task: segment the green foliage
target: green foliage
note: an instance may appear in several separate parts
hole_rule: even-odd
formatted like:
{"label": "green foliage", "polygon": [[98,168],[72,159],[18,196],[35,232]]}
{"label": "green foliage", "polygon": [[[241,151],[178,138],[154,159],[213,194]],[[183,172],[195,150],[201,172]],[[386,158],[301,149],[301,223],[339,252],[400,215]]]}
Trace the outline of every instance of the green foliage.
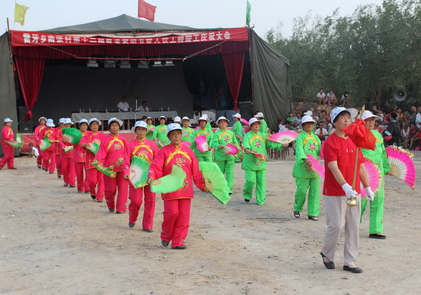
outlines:
{"label": "green foliage", "polygon": [[[376,104],[387,108],[397,104],[405,108],[411,103],[421,103],[421,5],[419,0],[384,0],[381,6],[366,5],[358,7],[351,16],[339,17],[337,10],[325,18],[306,16],[295,19],[292,37],[284,38],[277,30],[272,30],[267,33],[266,38],[270,45],[290,60],[290,78],[293,97],[293,101],[315,101],[315,96],[321,87],[328,89],[333,88],[338,99],[344,91],[350,92],[351,105],[358,106],[365,104],[372,105]],[[404,102],[398,103],[393,97],[393,91],[398,88],[405,88],[408,94],[408,99]]]}

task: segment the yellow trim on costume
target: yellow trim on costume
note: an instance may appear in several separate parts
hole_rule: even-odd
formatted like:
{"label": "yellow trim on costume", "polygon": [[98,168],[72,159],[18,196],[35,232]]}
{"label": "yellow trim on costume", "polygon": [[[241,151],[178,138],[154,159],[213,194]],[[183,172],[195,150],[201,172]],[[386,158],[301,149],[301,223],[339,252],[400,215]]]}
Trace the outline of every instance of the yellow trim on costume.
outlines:
{"label": "yellow trim on costume", "polygon": [[139,150],[140,148],[144,147],[146,149],[153,155],[153,151],[152,150],[149,146],[144,143],[144,139],[143,141],[138,141],[140,140],[136,139],[139,143],[140,144],[135,147],[133,152],[132,155],[136,155],[136,154]]}
{"label": "yellow trim on costume", "polygon": [[114,137],[110,142],[106,150],[107,152],[115,142],[117,142],[121,143],[124,148],[125,146],[125,145],[123,141],[117,137]]}
{"label": "yellow trim on costume", "polygon": [[166,167],[169,163],[175,156],[175,155],[180,154],[189,159],[191,163],[192,161],[192,160],[190,156],[189,156],[187,152],[181,151],[181,146],[182,148],[181,144],[179,147],[175,147],[175,151],[171,153],[166,161],[164,166]]}
{"label": "yellow trim on costume", "polygon": [[306,138],[303,139],[303,145],[306,145],[309,140],[311,139],[313,140],[315,145],[318,145],[318,143],[314,137],[313,138],[313,134],[308,135]]}
{"label": "yellow trim on costume", "polygon": [[218,140],[220,140],[223,135],[228,135],[230,138],[231,140],[232,136],[232,135],[225,131],[221,131],[219,135]]}
{"label": "yellow trim on costume", "polygon": [[264,144],[265,140],[265,138],[264,140],[261,136],[260,137],[258,133],[257,133],[253,135],[249,142],[251,145],[255,140],[259,140],[263,142]]}
{"label": "yellow trim on costume", "polygon": [[208,136],[210,136],[210,132],[209,134],[206,130],[201,129],[197,134],[198,136],[204,134]]}

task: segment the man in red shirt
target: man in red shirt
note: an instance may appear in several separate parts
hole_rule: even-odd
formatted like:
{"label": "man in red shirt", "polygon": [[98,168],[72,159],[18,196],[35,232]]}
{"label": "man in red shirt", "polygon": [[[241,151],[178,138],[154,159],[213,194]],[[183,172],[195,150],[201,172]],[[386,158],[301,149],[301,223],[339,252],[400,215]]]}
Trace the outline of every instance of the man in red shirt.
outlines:
{"label": "man in red shirt", "polygon": [[[350,112],[346,109],[342,107],[335,107],[330,114],[331,120],[335,127],[335,131],[325,142],[323,153],[325,164],[325,177],[323,190],[327,225],[327,228],[324,239],[324,245],[320,254],[322,255],[324,265],[329,269],[334,269],[335,266],[333,261],[341,230],[345,227],[344,260],[343,269],[354,273],[361,273],[362,269],[356,266],[355,262],[358,255],[359,239],[359,230],[361,203],[360,200],[360,181],[362,182],[367,193],[367,199],[374,200],[374,195],[370,188],[366,171],[363,165],[360,165],[364,160],[361,150],[346,136],[343,130],[347,126],[351,124]],[[346,201],[351,198],[355,198],[357,202],[357,206],[348,206]],[[357,165],[356,182],[355,188],[349,185],[353,183],[355,165]],[[359,162],[355,162],[357,151]]]}

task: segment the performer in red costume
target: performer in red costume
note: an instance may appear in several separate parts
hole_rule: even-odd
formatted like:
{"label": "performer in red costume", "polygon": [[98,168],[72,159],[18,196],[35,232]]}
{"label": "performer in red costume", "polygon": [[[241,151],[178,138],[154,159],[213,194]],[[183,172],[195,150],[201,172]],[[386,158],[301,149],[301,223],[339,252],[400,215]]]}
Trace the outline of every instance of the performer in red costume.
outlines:
{"label": "performer in red costume", "polygon": [[43,159],[42,166],[43,170],[52,174],[54,173],[56,165],[55,140],[56,142],[56,132],[54,128],[55,127],[54,123],[52,119],[48,119],[46,123],[47,128],[42,130],[40,134],[40,138],[42,139],[46,138],[51,144],[51,146],[44,150],[43,153]]}
{"label": "performer in red costume", "polygon": [[[95,161],[104,167],[111,167],[113,172],[115,173],[115,177],[112,177],[105,175],[104,180],[105,196],[108,208],[112,214],[115,210],[117,214],[123,214],[126,210],[126,205],[128,198],[128,186],[129,164],[129,160],[126,155],[126,150],[128,146],[127,140],[122,136],[118,134],[120,128],[123,124],[123,122],[115,117],[108,120],[108,125],[110,132],[109,134],[103,136],[100,148],[96,156]],[[118,188],[117,200],[115,200],[115,195]]]}
{"label": "performer in red costume", "polygon": [[57,177],[60,178],[63,174],[61,170],[61,152],[63,145],[62,139],[63,137],[62,130],[64,127],[63,121],[64,123],[65,118],[60,118],[59,121],[59,126],[55,128],[55,135],[57,142],[54,144],[55,148],[55,157],[57,172]]}
{"label": "performer in red costume", "polygon": [[42,139],[40,136],[41,131],[47,128],[45,124],[46,124],[47,118],[43,117],[38,118],[39,124],[35,129],[34,132],[34,136],[36,143],[36,147],[38,150],[39,154],[37,158],[37,166],[40,170],[42,167],[43,153],[44,152],[40,150],[40,143]]}
{"label": "performer in red costume", "polygon": [[4,126],[2,129],[2,147],[4,156],[0,159],[0,169],[2,169],[7,163],[7,168],[10,169],[16,169],[14,166],[14,148],[6,142],[9,141],[15,141],[14,136],[13,130],[10,127],[13,121],[9,118],[5,118],[4,121]]}
{"label": "performer in red costume", "polygon": [[[86,150],[83,148],[81,143],[74,145],[73,155],[77,184],[77,189],[80,194],[84,192],[89,193],[89,187],[87,186],[86,177]],[[91,133],[88,130],[88,119],[81,119],[79,122],[79,129],[82,133],[82,137],[81,142],[84,137]]]}
{"label": "performer in red costume", "polygon": [[[76,181],[75,167],[74,163],[73,154],[74,154],[73,149],[74,149],[72,144],[66,141],[65,137],[62,136],[62,142],[60,154],[61,162],[61,169],[63,177],[65,187],[75,187]],[[72,122],[70,118],[65,118],[63,121],[63,128],[71,128]]]}
{"label": "performer in red costume", "polygon": [[[129,227],[134,227],[137,220],[142,201],[142,194],[144,197],[144,210],[142,226],[144,232],[152,232],[153,224],[153,220],[155,212],[156,194],[150,191],[150,185],[137,189],[130,183],[129,190],[129,197],[130,201],[129,208]],[[131,157],[136,156],[143,158],[150,164],[159,150],[155,142],[146,138],[148,126],[144,121],[137,121],[134,126],[136,135],[136,138],[129,143],[127,151],[127,158],[131,160]]]}
{"label": "performer in red costume", "polygon": [[184,241],[188,233],[190,216],[191,200],[193,196],[193,181],[197,187],[203,191],[207,191],[202,175],[200,171],[197,159],[193,151],[188,147],[181,144],[182,140],[182,129],[179,124],[173,123],[168,125],[168,136],[171,143],[163,147],[158,153],[150,168],[149,175],[149,182],[162,177],[171,173],[173,164],[181,167],[186,174],[185,185],[180,189],[174,192],[162,194],[162,198],[164,201],[164,210],[163,215],[164,219],[162,224],[161,241],[162,245],[166,247],[172,241],[171,248],[183,250],[187,248]]}

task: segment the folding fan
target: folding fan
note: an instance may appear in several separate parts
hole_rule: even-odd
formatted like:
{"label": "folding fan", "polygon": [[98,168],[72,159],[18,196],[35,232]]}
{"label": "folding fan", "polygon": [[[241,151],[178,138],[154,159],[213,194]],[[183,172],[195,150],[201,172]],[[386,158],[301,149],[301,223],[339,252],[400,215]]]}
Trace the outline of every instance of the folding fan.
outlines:
{"label": "folding fan", "polygon": [[211,194],[220,202],[225,205],[231,198],[229,195],[230,190],[228,186],[227,182],[223,174],[217,164],[212,162],[199,162],[199,168],[202,172],[203,177],[205,181],[205,184]]}
{"label": "folding fan", "polygon": [[249,121],[245,120],[247,119],[241,118],[240,119],[240,120],[243,124],[248,125],[249,125]]}
{"label": "folding fan", "polygon": [[311,162],[310,170],[311,170],[316,173],[321,177],[324,178],[325,176],[325,169],[323,164],[316,159],[311,155],[306,155],[308,160]]}
{"label": "folding fan", "polygon": [[132,184],[135,188],[139,188],[143,187],[147,185],[148,176],[149,164],[145,159],[141,157],[133,156],[131,160],[130,171],[129,179]]}
{"label": "folding fan", "polygon": [[239,141],[243,141],[243,137],[235,133],[236,136]]}
{"label": "folding fan", "polygon": [[274,134],[269,137],[268,140],[276,142],[282,144],[288,144],[293,141],[295,141],[298,136],[299,135],[295,132],[289,130],[285,130]]}
{"label": "folding fan", "polygon": [[91,163],[94,167],[96,167],[98,171],[102,172],[104,174],[109,177],[114,178],[118,175],[117,174],[115,171],[113,171],[112,167],[106,167],[102,166],[99,162],[95,162],[95,161]]}
{"label": "folding fan", "polygon": [[67,139],[68,142],[72,144],[79,144],[80,141],[82,137],[82,134],[80,130],[73,128],[63,128],[62,132],[63,134],[63,139]]}
{"label": "folding fan", "polygon": [[177,165],[173,165],[171,174],[169,174],[165,176],[155,180],[151,182],[151,191],[155,193],[169,193],[174,192],[178,190],[184,186],[184,182],[186,177],[186,174],[182,168]]}
{"label": "folding fan", "polygon": [[201,135],[199,136],[198,136],[194,139],[200,152],[205,152],[209,150],[209,147],[206,139],[206,135]]}
{"label": "folding fan", "polygon": [[[361,165],[364,165],[367,173],[370,186],[370,187],[374,193],[375,192],[379,186],[380,182],[380,174],[378,169],[375,164],[371,161],[367,159],[366,159],[364,163]],[[361,196],[364,197],[366,196],[366,192],[361,182]]]}
{"label": "folding fan", "polygon": [[70,146],[64,146],[63,149],[66,153],[74,149],[74,146],[72,145]]}
{"label": "folding fan", "polygon": [[96,155],[100,147],[100,144],[96,142],[92,142],[87,144],[86,149],[90,151],[91,152]]}
{"label": "folding fan", "polygon": [[234,155],[238,153],[239,149],[235,145],[231,144],[228,144],[223,147],[223,148],[226,154],[229,155]]}
{"label": "folding fan", "polygon": [[182,141],[182,145],[187,146],[185,147],[190,147],[190,142],[184,141]]}
{"label": "folding fan", "polygon": [[17,134],[16,135],[16,140],[15,142],[7,141],[5,142],[8,144],[12,146],[12,147],[21,148],[23,145],[23,143],[21,135],[19,133]]}
{"label": "folding fan", "polygon": [[42,139],[40,143],[40,150],[43,151],[49,148],[50,146],[51,148],[52,142],[51,144],[50,140],[46,137]]}
{"label": "folding fan", "polygon": [[159,148],[161,148],[165,146],[159,139],[156,138],[152,140],[155,141],[157,144]]}
{"label": "folding fan", "polygon": [[267,156],[263,154],[258,153],[254,151],[251,151],[249,152],[264,161],[265,159],[266,161]]}
{"label": "folding fan", "polygon": [[388,155],[390,170],[390,174],[402,180],[406,183],[412,188],[414,188],[416,179],[416,171],[413,159],[413,154],[407,150],[394,146],[390,146],[385,149]]}

